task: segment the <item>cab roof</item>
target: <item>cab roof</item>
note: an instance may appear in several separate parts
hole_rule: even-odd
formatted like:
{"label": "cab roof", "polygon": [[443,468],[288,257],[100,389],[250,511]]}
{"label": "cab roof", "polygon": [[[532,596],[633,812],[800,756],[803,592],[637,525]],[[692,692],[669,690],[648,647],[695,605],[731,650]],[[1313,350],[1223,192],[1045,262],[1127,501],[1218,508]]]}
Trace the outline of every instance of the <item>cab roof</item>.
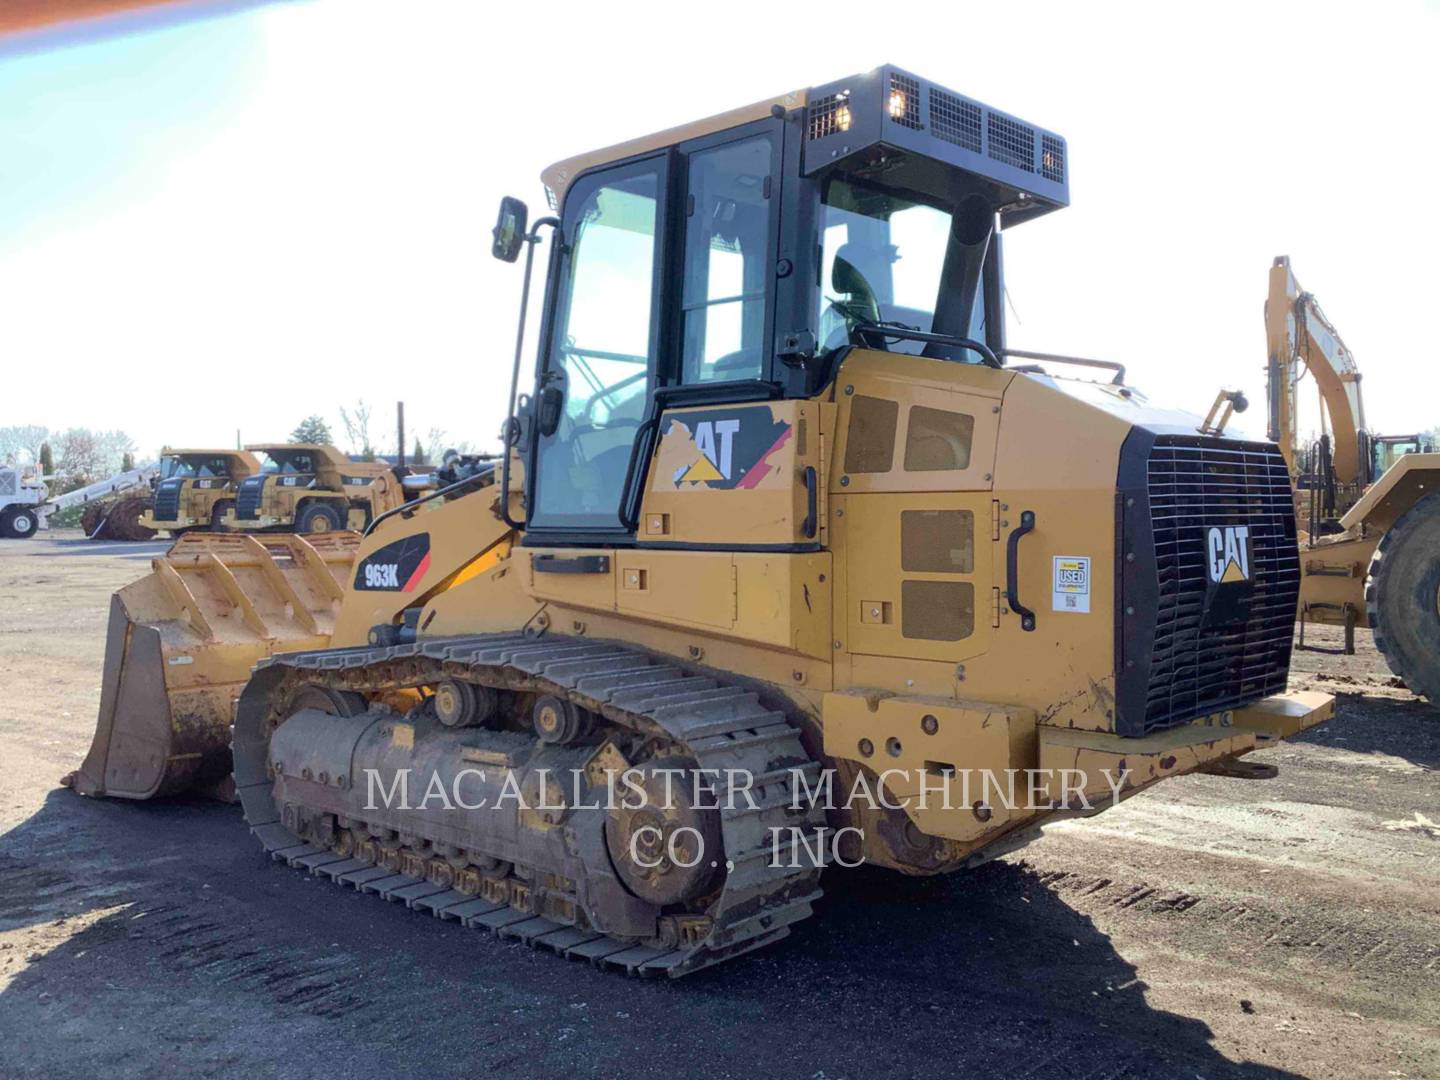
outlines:
{"label": "cab roof", "polygon": [[768,117],[777,104],[788,111],[806,105],[808,90],[800,89],[703,119],[574,156],[555,163],[543,170],[541,175],[551,206],[557,208],[562,204],[566,189],[576,176],[591,168],[635,156]]}
{"label": "cab roof", "polygon": [[253,453],[247,450],[208,448],[167,448],[162,452],[164,456],[186,457],[190,456],[223,457],[230,459],[237,459],[258,468],[258,462]]}
{"label": "cab roof", "polygon": [[803,123],[801,176],[810,177],[842,164],[881,161],[893,166],[896,156],[905,167],[893,180],[917,192],[947,199],[952,189],[950,178],[957,169],[978,181],[1006,227],[1064,207],[1070,202],[1066,141],[1059,135],[889,64],[835,81],[788,93],[704,119],[570,158],[550,166],[541,173],[552,208],[560,208],[569,185],[584,171],[769,117],[778,106]]}

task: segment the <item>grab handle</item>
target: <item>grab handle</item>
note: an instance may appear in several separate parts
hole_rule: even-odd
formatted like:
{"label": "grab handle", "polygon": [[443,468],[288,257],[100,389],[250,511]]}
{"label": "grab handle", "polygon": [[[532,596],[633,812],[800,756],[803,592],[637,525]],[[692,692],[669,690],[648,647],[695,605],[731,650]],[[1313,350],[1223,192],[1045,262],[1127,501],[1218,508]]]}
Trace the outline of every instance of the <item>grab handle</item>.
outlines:
{"label": "grab handle", "polygon": [[808,466],[804,472],[804,482],[806,491],[807,511],[801,528],[802,534],[806,539],[814,539],[818,530],[818,472],[814,466]]}
{"label": "grab handle", "polygon": [[1021,513],[1019,526],[1009,534],[1007,546],[1007,599],[1010,609],[1021,616],[1021,630],[1033,632],[1036,628],[1036,618],[1034,612],[1022,604],[1019,599],[1018,565],[1019,545],[1022,538],[1034,529],[1036,518],[1034,512],[1027,510]]}

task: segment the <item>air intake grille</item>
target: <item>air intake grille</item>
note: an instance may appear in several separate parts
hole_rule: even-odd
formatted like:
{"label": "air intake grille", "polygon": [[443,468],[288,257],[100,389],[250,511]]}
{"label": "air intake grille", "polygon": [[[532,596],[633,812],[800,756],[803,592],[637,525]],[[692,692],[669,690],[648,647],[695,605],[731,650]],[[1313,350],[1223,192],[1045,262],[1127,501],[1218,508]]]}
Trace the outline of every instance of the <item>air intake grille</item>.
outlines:
{"label": "air intake grille", "polygon": [[154,497],[153,511],[156,520],[163,521],[175,521],[179,516],[179,511],[182,483],[177,481],[163,482],[157,487]]}
{"label": "air intake grille", "polygon": [[[1291,490],[1284,460],[1271,444],[1161,436],[1151,450],[1146,474],[1158,593],[1152,654],[1144,706],[1143,732],[1169,727],[1239,706],[1285,690],[1300,577]],[[1207,625],[1205,610],[1209,582],[1207,540],[1211,527],[1247,526],[1253,586],[1247,615],[1228,625]]]}
{"label": "air intake grille", "polygon": [[930,90],[930,126],[932,135],[977,154],[981,151],[982,109],[976,104],[932,86]]}
{"label": "air intake grille", "polygon": [[1041,170],[1042,177],[1057,183],[1065,183],[1065,151],[1063,143],[1058,139],[1049,135],[1042,135],[1042,149]]}
{"label": "air intake grille", "polygon": [[849,130],[851,122],[848,90],[819,98],[809,104],[807,116],[808,120],[808,137],[813,140]]}
{"label": "air intake grille", "polygon": [[266,477],[259,476],[248,478],[241,483],[237,492],[236,503],[236,518],[251,520],[258,518],[260,511],[264,485]]}
{"label": "air intake grille", "polygon": [[919,83],[915,78],[893,71],[890,76],[889,94],[887,100],[887,107],[890,117],[897,123],[908,128],[918,130],[923,127],[920,117],[919,94]]}
{"label": "air intake grille", "polygon": [[1031,172],[1035,172],[1035,132],[1033,127],[991,111],[987,117],[988,152],[991,159]]}

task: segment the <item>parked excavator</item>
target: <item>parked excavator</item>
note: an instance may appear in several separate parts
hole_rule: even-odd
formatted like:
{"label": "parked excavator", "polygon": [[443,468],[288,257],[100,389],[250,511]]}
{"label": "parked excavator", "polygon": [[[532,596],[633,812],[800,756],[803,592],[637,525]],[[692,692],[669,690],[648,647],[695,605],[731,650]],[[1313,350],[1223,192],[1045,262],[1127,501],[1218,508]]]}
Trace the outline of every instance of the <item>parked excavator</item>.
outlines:
{"label": "parked excavator", "polygon": [[[1440,704],[1440,453],[1421,435],[1388,436],[1371,433],[1366,424],[1360,374],[1355,358],[1312,294],[1302,290],[1285,255],[1272,262],[1265,313],[1268,347],[1269,437],[1278,443],[1295,486],[1301,550],[1300,635],[1311,622],[1344,627],[1346,653],[1353,653],[1356,626],[1369,627],[1390,668],[1412,691]],[[1303,446],[1296,426],[1300,384],[1307,374],[1318,392],[1320,433],[1312,443]]]}
{"label": "parked excavator", "polygon": [[[1157,409],[1124,382],[1072,377],[1072,360],[1006,348],[1002,233],[1069,204],[1067,148],[1062,137],[890,65],[558,163],[542,174],[555,214],[534,222],[520,200],[503,200],[492,253],[525,266],[525,299],[537,249],[550,242],[534,392],[517,397],[524,338],[517,336],[504,457],[375,519],[348,562],[318,573],[311,538],[186,536],[181,542],[246,544],[243,556],[157,564],[158,610],[125,607],[112,619],[102,714],[118,753],[124,726],[149,716],[151,793],[185,787],[192,760],[178,733],[223,723],[234,690],[233,779],[250,828],[273,858],[435,916],[634,973],[682,975],[770,944],[811,913],[826,863],[866,860],[912,875],[968,868],[1033,839],[1043,824],[1104,809],[1168,777],[1197,772],[1259,778],[1275,771],[1245,756],[1329,717],[1332,698],[1285,691],[1299,585],[1295,517],[1284,457],[1274,445],[1198,433],[1196,416]],[[234,657],[197,640],[196,622],[269,650],[247,682]],[[204,719],[176,703],[175,676],[212,665]],[[1028,801],[980,785],[1018,776],[1034,781]],[[171,573],[213,577],[188,604]],[[279,624],[318,639],[303,647],[263,637]],[[748,797],[720,797],[719,778],[740,778]]]}

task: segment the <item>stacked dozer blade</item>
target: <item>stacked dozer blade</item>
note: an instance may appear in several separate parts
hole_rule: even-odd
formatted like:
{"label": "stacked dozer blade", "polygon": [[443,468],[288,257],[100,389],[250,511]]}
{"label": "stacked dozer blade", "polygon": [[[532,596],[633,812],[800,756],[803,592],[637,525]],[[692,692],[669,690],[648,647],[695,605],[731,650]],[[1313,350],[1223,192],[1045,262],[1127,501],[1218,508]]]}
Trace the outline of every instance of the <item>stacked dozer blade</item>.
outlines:
{"label": "stacked dozer blade", "polygon": [[153,560],[151,574],[121,589],[112,597],[98,721],[94,741],[80,769],[63,781],[81,794],[144,799],[200,788],[223,794],[231,768],[230,737],[234,703],[257,661],[272,654],[322,648],[328,644],[360,536],[338,532],[306,538],[292,535],[254,536],[198,533],[182,537],[166,554]]}

